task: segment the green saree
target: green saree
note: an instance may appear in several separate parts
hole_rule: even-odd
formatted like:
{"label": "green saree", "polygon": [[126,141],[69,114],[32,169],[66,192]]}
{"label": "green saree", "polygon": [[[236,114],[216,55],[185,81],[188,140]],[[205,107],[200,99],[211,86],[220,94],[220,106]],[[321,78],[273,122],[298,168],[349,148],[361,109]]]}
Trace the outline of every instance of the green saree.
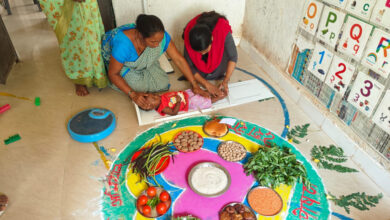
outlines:
{"label": "green saree", "polygon": [[103,61],[101,55],[101,37],[104,33],[104,28],[100,14],[97,0],[87,0],[83,3],[75,2],[72,0],[40,0],[41,7],[47,18],[50,24],[53,28],[57,37],[59,43],[63,67],[67,76],[76,84],[84,85],[90,87],[94,85],[99,88],[103,88],[107,86],[108,82]]}

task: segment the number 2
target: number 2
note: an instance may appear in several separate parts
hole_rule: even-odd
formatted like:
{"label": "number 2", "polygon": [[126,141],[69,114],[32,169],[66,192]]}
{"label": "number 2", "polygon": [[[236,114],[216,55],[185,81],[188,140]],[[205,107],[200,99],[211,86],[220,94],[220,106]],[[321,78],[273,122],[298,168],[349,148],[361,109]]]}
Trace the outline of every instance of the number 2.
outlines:
{"label": "number 2", "polygon": [[340,76],[340,74],[344,73],[346,69],[346,67],[344,63],[339,63],[338,67],[339,65],[339,67],[342,66],[343,68],[343,69],[335,73],[335,74],[338,78],[342,80],[343,78],[344,77]]}
{"label": "number 2", "polygon": [[335,76],[333,75],[332,75],[330,81],[332,84],[335,80]]}
{"label": "number 2", "polygon": [[360,93],[364,96],[366,97],[370,95],[371,91],[370,91],[373,87],[373,83],[371,81],[367,80],[365,80],[364,83],[365,85],[368,84],[369,84],[369,86],[365,86],[365,90],[366,88],[367,92],[364,92],[362,87],[360,90]]}

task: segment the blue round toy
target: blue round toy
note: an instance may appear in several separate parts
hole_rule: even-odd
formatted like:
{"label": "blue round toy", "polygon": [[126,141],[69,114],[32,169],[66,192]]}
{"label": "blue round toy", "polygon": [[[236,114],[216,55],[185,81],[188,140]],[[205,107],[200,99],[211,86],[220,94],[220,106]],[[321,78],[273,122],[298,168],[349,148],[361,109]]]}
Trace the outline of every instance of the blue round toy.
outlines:
{"label": "blue round toy", "polygon": [[103,139],[109,135],[114,131],[116,125],[116,121],[115,116],[110,110],[98,108],[92,108],[83,111],[77,114],[70,119],[67,127],[71,137],[76,140],[80,142],[86,143],[99,141],[99,140]]}

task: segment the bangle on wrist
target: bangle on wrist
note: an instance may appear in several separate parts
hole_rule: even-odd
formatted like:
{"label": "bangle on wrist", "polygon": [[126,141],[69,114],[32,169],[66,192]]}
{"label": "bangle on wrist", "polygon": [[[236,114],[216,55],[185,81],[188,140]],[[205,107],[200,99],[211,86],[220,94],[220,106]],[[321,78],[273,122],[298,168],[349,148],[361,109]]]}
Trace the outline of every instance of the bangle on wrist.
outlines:
{"label": "bangle on wrist", "polygon": [[131,99],[131,94],[135,91],[130,90],[128,93],[128,95]]}

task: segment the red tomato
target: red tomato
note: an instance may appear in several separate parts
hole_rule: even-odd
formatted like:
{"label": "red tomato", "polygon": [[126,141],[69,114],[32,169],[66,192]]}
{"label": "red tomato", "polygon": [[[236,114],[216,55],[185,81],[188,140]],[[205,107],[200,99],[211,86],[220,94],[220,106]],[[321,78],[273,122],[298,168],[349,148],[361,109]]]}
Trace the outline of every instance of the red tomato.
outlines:
{"label": "red tomato", "polygon": [[167,205],[164,203],[160,203],[156,206],[156,210],[159,215],[165,214],[167,210]]}
{"label": "red tomato", "polygon": [[142,209],[142,213],[145,215],[149,215],[151,211],[151,207],[147,205],[145,205]]}
{"label": "red tomato", "polygon": [[159,195],[160,200],[164,202],[169,200],[170,198],[170,196],[168,192],[164,191],[160,194],[160,197]]}
{"label": "red tomato", "polygon": [[147,196],[143,195],[142,195],[138,198],[137,203],[140,207],[141,206],[146,204],[148,200]]}
{"label": "red tomato", "polygon": [[152,186],[148,188],[147,191],[147,195],[151,197],[154,197],[156,194],[156,188]]}

